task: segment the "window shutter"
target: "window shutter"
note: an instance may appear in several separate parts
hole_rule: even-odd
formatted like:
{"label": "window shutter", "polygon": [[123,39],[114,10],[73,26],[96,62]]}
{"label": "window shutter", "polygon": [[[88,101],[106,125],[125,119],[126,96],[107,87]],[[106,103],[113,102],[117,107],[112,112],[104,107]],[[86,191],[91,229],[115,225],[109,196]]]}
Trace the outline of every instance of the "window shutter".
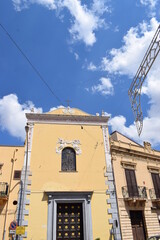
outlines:
{"label": "window shutter", "polygon": [[151,173],[152,177],[153,185],[154,185],[155,193],[157,198],[160,198],[160,178],[158,173]]}
{"label": "window shutter", "polygon": [[129,197],[137,197],[139,196],[138,191],[137,183],[135,173],[135,171],[130,169],[125,169],[126,178],[127,184],[128,189]]}

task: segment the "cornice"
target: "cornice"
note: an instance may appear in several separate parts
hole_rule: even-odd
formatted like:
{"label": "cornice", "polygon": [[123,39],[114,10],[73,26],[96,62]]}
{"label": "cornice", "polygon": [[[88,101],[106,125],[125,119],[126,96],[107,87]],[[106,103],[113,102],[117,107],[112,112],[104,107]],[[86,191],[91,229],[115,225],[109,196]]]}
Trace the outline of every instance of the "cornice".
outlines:
{"label": "cornice", "polygon": [[44,114],[30,113],[26,113],[26,117],[28,121],[28,123],[33,123],[52,124],[63,124],[68,125],[66,124],[73,125],[71,124],[78,125],[101,125],[99,126],[107,125],[109,118],[110,117],[102,116],[88,116],[72,115],[68,115],[50,114]]}
{"label": "cornice", "polygon": [[[156,153],[153,149],[151,152],[147,152],[146,153],[144,148],[141,147],[141,150],[143,149],[144,150],[144,152],[143,152],[139,150],[137,148],[137,150],[129,148],[129,147],[127,148],[119,146],[112,144],[111,145],[111,152],[116,152],[117,155],[117,153],[120,154],[124,153],[123,154],[125,155],[136,156],[144,158],[158,160],[160,161],[160,154],[159,156],[156,154],[154,153]],[[140,147],[136,147],[139,148],[140,148]]]}

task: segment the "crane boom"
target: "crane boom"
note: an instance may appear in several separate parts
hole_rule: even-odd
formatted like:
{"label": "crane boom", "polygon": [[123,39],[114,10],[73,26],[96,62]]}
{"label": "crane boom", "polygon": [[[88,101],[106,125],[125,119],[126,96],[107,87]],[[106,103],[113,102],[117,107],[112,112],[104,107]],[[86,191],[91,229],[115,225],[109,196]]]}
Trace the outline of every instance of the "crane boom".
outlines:
{"label": "crane boom", "polygon": [[140,101],[142,85],[146,77],[160,50],[160,25],[159,25],[153,38],[148,48],[142,61],[134,78],[129,89],[128,94],[130,99],[131,105],[135,119],[138,135],[140,136],[143,126],[143,116],[141,108],[141,101]]}

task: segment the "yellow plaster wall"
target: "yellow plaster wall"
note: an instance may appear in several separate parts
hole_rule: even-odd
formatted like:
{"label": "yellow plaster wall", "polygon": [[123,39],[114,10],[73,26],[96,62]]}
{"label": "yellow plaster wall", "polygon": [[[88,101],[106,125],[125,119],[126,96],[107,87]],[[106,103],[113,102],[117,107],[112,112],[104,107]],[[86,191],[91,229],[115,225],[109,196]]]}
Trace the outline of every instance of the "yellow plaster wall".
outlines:
{"label": "yellow plaster wall", "polygon": [[[0,176],[0,182],[7,182],[9,185],[10,180],[12,165],[11,158],[17,159],[14,162],[13,174],[14,174],[14,170],[21,170],[23,165],[24,157],[24,147],[10,146],[0,146],[0,163],[2,163],[3,164],[2,169],[2,173]],[[13,201],[18,199],[19,184],[19,180],[14,180],[12,176],[11,187],[9,197],[9,201],[8,208],[6,226],[6,235],[5,239],[8,240],[9,238],[8,232],[11,221],[15,220],[16,218],[17,210],[16,212],[17,206],[13,206]],[[0,203],[0,239],[2,239],[4,226],[4,220],[6,212],[6,206],[7,202],[4,204]],[[18,150],[15,154],[15,158],[14,157],[14,153],[17,148]]]}
{"label": "yellow plaster wall", "polygon": [[[29,215],[26,219],[29,223],[27,230],[28,235],[28,239],[46,239],[47,231],[46,227],[41,227],[47,225],[47,199],[43,200],[44,191],[93,191],[93,195],[91,201],[93,231],[93,239],[99,238],[103,240],[109,239],[109,231],[110,227],[108,221],[109,215],[107,215],[107,209],[109,206],[106,202],[106,189],[104,173],[106,168],[102,130],[100,126],[83,126],[83,130],[80,125],[72,125],[64,126],[66,125],[43,124],[35,124],[34,126],[30,168],[32,173],[31,181],[32,179],[30,202],[29,211]],[[61,154],[56,154],[56,147],[58,147],[58,138],[70,141],[75,140],[75,139],[80,141],[80,148],[82,152],[81,154],[76,156],[77,172],[61,172]],[[39,236],[42,238],[37,238],[34,236]]]}
{"label": "yellow plaster wall", "polygon": [[27,216],[26,219],[29,223],[29,228],[25,228],[27,229],[27,235],[28,235],[27,239],[38,240],[46,240],[47,238],[47,222],[48,208],[48,204],[47,200],[48,200],[47,196],[45,195],[41,192],[32,192],[31,196],[30,197],[30,203],[31,207],[28,218]]}

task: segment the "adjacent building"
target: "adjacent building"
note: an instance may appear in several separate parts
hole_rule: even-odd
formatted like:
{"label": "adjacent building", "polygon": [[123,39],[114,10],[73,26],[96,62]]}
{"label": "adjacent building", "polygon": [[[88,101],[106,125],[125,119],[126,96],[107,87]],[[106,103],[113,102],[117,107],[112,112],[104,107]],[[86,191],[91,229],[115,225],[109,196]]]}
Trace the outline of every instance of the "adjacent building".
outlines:
{"label": "adjacent building", "polygon": [[0,146],[0,239],[6,239],[6,240],[10,239],[9,236],[9,227],[11,222],[13,221],[17,221],[17,204],[20,186],[21,184],[21,172],[23,164],[24,158],[24,146]]}
{"label": "adjacent building", "polygon": [[116,188],[119,213],[122,237],[123,240],[142,240],[154,235],[160,235],[160,180],[159,176],[160,170],[160,152],[153,150],[150,143],[144,141],[144,146],[142,146],[129,139],[118,132],[111,133],[110,141],[110,145],[112,158],[112,163],[114,171],[114,175]]}

